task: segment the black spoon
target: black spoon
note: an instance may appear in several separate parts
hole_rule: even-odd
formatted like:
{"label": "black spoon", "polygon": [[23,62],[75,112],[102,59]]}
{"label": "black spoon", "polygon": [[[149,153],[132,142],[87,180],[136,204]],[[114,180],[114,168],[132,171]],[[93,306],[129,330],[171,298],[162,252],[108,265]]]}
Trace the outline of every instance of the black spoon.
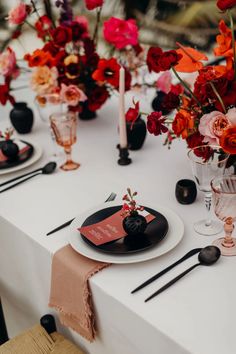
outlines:
{"label": "black spoon", "polygon": [[[17,180],[25,176],[31,175],[29,177],[22,179],[18,182],[14,184],[13,184],[6,188],[0,191],[0,193],[1,193],[10,189],[32,178],[38,175],[45,174],[49,174],[53,173],[57,166],[58,165],[54,162],[47,163],[44,167],[34,171],[26,174],[22,176],[18,177],[15,178],[10,181],[6,182],[1,185],[0,186],[4,185]],[[38,172],[34,174],[31,174],[35,172]]]}
{"label": "black spoon", "polygon": [[196,264],[192,266],[176,277],[162,287],[146,299],[145,298],[145,302],[147,302],[168,288],[188,273],[195,268],[200,265],[206,265],[208,266],[213,264],[220,258],[221,252],[219,248],[215,246],[207,246],[201,250],[198,256],[199,263]]}
{"label": "black spoon", "polygon": [[50,172],[46,172],[51,170],[52,169],[53,169],[52,172],[55,170],[56,166],[56,163],[54,162],[48,162],[44,167],[40,168],[37,169],[27,173],[11,179],[5,182],[0,184],[0,188],[1,187],[8,184],[18,180],[24,177],[31,175],[36,172],[40,172],[40,171],[44,174],[52,173]]}

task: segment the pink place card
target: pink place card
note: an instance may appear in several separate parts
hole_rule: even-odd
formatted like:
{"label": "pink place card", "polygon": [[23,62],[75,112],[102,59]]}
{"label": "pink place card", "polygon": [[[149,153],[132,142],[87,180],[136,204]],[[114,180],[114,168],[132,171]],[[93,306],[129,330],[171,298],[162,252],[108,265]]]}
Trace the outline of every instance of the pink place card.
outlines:
{"label": "pink place card", "polygon": [[[121,215],[121,210],[120,210],[109,217],[97,223],[88,226],[84,226],[78,229],[82,235],[94,244],[98,246],[121,238],[127,236],[127,235],[122,226],[123,218]],[[149,213],[144,210],[141,214],[145,217],[148,223],[155,219],[155,216]]]}

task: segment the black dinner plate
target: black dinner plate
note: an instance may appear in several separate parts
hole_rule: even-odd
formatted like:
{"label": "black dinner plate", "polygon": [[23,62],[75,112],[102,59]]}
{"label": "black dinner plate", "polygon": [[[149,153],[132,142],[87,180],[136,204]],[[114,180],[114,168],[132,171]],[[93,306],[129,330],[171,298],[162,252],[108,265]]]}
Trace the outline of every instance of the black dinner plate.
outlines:
{"label": "black dinner plate", "polygon": [[[98,246],[94,244],[81,234],[83,241],[90,246],[98,251],[113,254],[128,254],[138,252],[149,249],[159,243],[166,235],[168,231],[168,223],[165,217],[157,211],[147,207],[144,207],[145,210],[155,216],[155,218],[148,225],[144,233],[142,234],[131,236],[127,236],[114,241],[109,242]],[[95,213],[91,215],[83,222],[82,226],[86,226],[94,224],[101,221],[115,213],[123,207],[121,206],[114,206],[110,207],[100,210]]]}
{"label": "black dinner plate", "polygon": [[[28,160],[32,156],[34,149],[34,147],[29,143],[22,140],[19,140],[23,143],[26,144],[29,148],[24,152],[19,154],[16,160],[10,161],[8,160],[4,161],[0,161],[0,169],[6,169],[14,167],[19,165],[23,163]],[[4,141],[0,141],[0,149],[3,142]]]}

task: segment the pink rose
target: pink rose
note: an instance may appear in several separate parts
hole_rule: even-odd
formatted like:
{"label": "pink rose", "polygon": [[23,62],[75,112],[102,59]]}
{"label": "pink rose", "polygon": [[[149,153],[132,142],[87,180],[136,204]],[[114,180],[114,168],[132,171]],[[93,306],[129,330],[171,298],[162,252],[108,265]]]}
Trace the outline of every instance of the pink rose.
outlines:
{"label": "pink rose", "polygon": [[90,10],[92,10],[98,7],[101,7],[103,5],[104,1],[105,0],[85,0],[85,4],[87,9]]}
{"label": "pink rose", "polygon": [[65,86],[67,85],[63,84],[61,86],[61,90],[60,94],[63,101],[64,102],[69,105],[71,106],[75,106],[79,104],[77,103],[87,100],[87,97],[82,90],[80,90],[77,86],[73,85]]}
{"label": "pink rose", "polygon": [[199,129],[200,134],[204,136],[203,142],[206,143],[214,144],[219,145],[219,139],[223,133],[224,129],[230,126],[231,125],[229,120],[227,116],[222,113],[218,111],[213,111],[213,112],[203,115],[200,120]]}
{"label": "pink rose", "polygon": [[117,49],[121,49],[127,46],[127,45],[131,45],[134,46],[138,44],[138,29],[136,23],[136,21],[132,19],[126,20],[118,19],[120,18],[111,17],[109,20],[104,22],[103,34],[106,41],[114,45]]}
{"label": "pink rose", "polygon": [[22,2],[19,2],[18,5],[17,5],[9,11],[8,18],[7,18],[10,24],[17,25],[23,23],[26,18],[28,14],[27,10],[27,6]]}
{"label": "pink rose", "polygon": [[232,126],[236,126],[236,108],[232,108],[230,109],[229,109],[226,115],[226,116],[230,122],[230,123]]}
{"label": "pink rose", "polygon": [[156,84],[156,88],[163,92],[167,94],[171,89],[171,85],[172,77],[170,71],[166,71],[158,78]]}
{"label": "pink rose", "polygon": [[0,54],[0,74],[6,77],[6,76],[10,76],[14,78],[15,79],[19,74],[19,70],[16,65],[16,58],[15,53],[12,49],[8,47],[6,51]]}

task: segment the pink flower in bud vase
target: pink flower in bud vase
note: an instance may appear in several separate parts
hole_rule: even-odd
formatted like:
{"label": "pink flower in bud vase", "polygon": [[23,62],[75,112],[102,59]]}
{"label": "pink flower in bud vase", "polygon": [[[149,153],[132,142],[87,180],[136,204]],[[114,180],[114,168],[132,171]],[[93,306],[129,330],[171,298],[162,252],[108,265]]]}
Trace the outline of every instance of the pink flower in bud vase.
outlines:
{"label": "pink flower in bud vase", "polygon": [[87,9],[90,10],[92,10],[98,7],[101,7],[103,5],[104,1],[105,0],[85,0],[85,4]]}
{"label": "pink flower in bud vase", "polygon": [[219,139],[223,133],[223,130],[230,126],[231,125],[230,121],[227,116],[221,112],[217,111],[213,111],[213,112],[203,115],[200,120],[199,129],[200,134],[204,136],[203,142],[206,143],[214,144],[218,145],[219,143]]}
{"label": "pink flower in bud vase", "polygon": [[7,19],[8,19],[9,23],[14,25],[18,25],[24,22],[29,12],[29,7],[25,4],[23,2],[19,2],[16,6],[9,11]]}
{"label": "pink flower in bud vase", "polygon": [[170,89],[171,91],[171,86],[172,78],[171,73],[168,71],[166,71],[157,79],[156,84],[156,88],[165,93],[169,93]]}
{"label": "pink flower in bud vase", "polygon": [[104,22],[103,34],[106,41],[114,45],[117,49],[121,49],[127,46],[127,45],[131,45],[134,46],[138,44],[138,28],[136,24],[136,21],[132,19],[126,20],[121,19],[113,17],[112,16],[109,20]]}
{"label": "pink flower in bud vase", "polygon": [[126,116],[126,121],[128,122],[132,122],[131,127],[132,130],[134,124],[138,117],[140,113],[139,110],[139,101],[136,102],[133,100],[134,107],[130,107],[126,113],[125,118]]}
{"label": "pink flower in bud vase", "polygon": [[61,86],[61,90],[60,94],[62,101],[71,106],[77,106],[79,102],[83,102],[83,101],[87,100],[87,97],[82,90],[80,90],[77,86],[73,85],[65,86],[67,85],[63,84]]}
{"label": "pink flower in bud vase", "polygon": [[6,76],[10,77],[10,76],[15,79],[19,74],[19,70],[16,65],[16,58],[15,53],[12,49],[8,47],[6,51],[0,54],[0,74],[6,77]]}

